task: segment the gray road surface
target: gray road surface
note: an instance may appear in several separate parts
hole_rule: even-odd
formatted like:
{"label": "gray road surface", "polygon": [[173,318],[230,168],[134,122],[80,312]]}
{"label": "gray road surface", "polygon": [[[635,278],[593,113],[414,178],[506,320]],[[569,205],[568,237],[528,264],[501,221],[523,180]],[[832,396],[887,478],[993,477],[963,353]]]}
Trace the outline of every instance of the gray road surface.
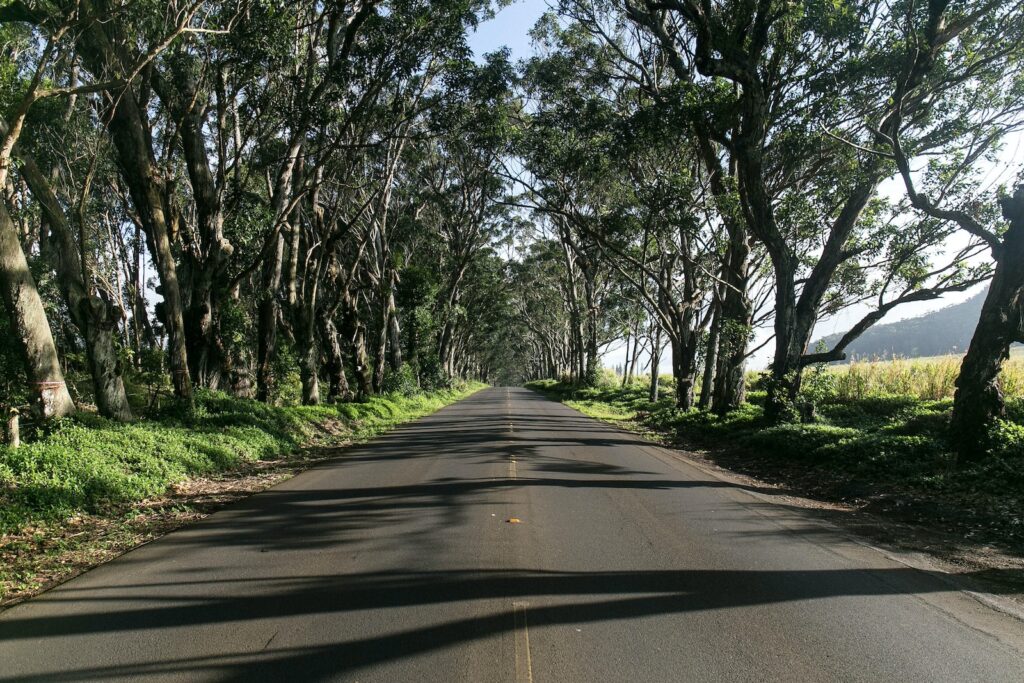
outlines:
{"label": "gray road surface", "polygon": [[466,681],[1024,681],[1024,627],[933,576],[898,564],[806,515],[743,487],[714,478],[671,454],[522,389],[494,388],[442,410],[116,560],[0,615],[0,680],[11,680]]}

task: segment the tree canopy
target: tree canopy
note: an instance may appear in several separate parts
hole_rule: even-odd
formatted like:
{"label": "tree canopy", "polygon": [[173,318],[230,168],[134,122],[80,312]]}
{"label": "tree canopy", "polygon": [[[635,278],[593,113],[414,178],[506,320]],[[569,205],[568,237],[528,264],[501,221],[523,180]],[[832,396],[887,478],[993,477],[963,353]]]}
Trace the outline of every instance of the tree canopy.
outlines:
{"label": "tree canopy", "polygon": [[[8,405],[32,404],[42,420],[69,414],[88,403],[111,419],[130,420],[141,408],[132,386],[188,404],[197,389],[268,401],[357,401],[374,393],[445,384],[459,377],[506,383],[550,375],[593,385],[608,345],[626,343],[625,381],[646,363],[654,397],[663,350],[670,359],[677,407],[731,412],[745,402],[748,359],[764,344],[772,345],[766,411],[774,421],[808,417],[800,382],[807,365],[842,360],[853,341],[894,309],[992,282],[965,361],[953,418],[965,458],[1003,408],[997,375],[1011,344],[1024,340],[1024,189],[1004,146],[1024,129],[1024,4],[1004,1],[560,0],[533,28],[534,56],[514,64],[505,50],[477,57],[466,43],[469,33],[502,6],[481,0],[359,0],[330,3],[265,0],[2,0],[0,268],[3,392]],[[859,312],[827,348],[810,348],[819,322]]]}

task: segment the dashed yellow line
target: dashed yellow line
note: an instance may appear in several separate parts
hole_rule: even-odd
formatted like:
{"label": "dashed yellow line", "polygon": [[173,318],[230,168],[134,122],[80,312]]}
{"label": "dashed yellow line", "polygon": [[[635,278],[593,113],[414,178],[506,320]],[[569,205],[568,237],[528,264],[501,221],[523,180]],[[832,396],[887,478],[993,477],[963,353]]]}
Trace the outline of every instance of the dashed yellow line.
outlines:
{"label": "dashed yellow line", "polygon": [[517,683],[532,683],[532,668],[527,621],[527,612],[528,602],[513,602],[514,629],[515,637],[515,657],[516,679]]}

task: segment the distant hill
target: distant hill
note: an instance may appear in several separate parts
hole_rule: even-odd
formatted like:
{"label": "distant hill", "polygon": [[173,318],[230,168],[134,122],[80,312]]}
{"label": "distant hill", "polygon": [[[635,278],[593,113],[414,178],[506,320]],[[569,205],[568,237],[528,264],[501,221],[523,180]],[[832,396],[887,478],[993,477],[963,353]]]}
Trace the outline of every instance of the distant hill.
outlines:
{"label": "distant hill", "polygon": [[[979,318],[981,309],[986,292],[983,291],[966,301],[917,317],[886,324],[875,325],[849,346],[846,352],[849,358],[863,358],[922,357],[962,353],[966,351]],[[830,348],[842,337],[840,333],[821,338]]]}

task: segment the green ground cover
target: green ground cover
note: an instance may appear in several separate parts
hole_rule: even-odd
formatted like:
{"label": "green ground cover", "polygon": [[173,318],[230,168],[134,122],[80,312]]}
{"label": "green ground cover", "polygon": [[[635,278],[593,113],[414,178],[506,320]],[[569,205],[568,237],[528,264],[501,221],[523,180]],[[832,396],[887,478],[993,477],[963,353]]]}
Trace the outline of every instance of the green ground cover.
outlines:
{"label": "green ground cover", "polygon": [[15,449],[0,446],[0,533],[12,533],[30,523],[56,520],[80,512],[95,514],[164,493],[170,485],[195,477],[228,471],[245,463],[279,457],[304,445],[365,440],[397,424],[427,414],[482,387],[478,383],[453,389],[407,395],[396,393],[372,397],[367,402],[309,406],[272,406],[251,400],[233,398],[221,393],[199,392],[194,410],[186,414],[172,406],[125,425],[86,412],[59,422]]}
{"label": "green ground cover", "polygon": [[[978,465],[957,471],[947,440],[951,398],[924,399],[911,382],[890,384],[877,380],[855,398],[850,396],[850,367],[812,371],[807,390],[814,393],[814,420],[802,423],[772,424],[764,419],[764,396],[754,380],[749,402],[737,411],[722,417],[703,411],[680,412],[673,407],[671,388],[666,381],[656,403],[647,402],[649,384],[640,381],[623,387],[616,383],[583,390],[548,379],[528,386],[588,414],[681,447],[706,450],[708,457],[719,464],[791,488],[797,493],[833,500],[856,502],[879,512],[896,513],[904,520],[929,524],[981,541],[1001,544],[1018,552],[1024,549],[1024,399],[1018,394],[1009,401],[1009,414],[978,447],[986,453]],[[921,377],[936,377],[940,369],[913,369]],[[910,372],[906,367],[892,366],[892,377]],[[922,378],[918,389],[931,384]]]}

